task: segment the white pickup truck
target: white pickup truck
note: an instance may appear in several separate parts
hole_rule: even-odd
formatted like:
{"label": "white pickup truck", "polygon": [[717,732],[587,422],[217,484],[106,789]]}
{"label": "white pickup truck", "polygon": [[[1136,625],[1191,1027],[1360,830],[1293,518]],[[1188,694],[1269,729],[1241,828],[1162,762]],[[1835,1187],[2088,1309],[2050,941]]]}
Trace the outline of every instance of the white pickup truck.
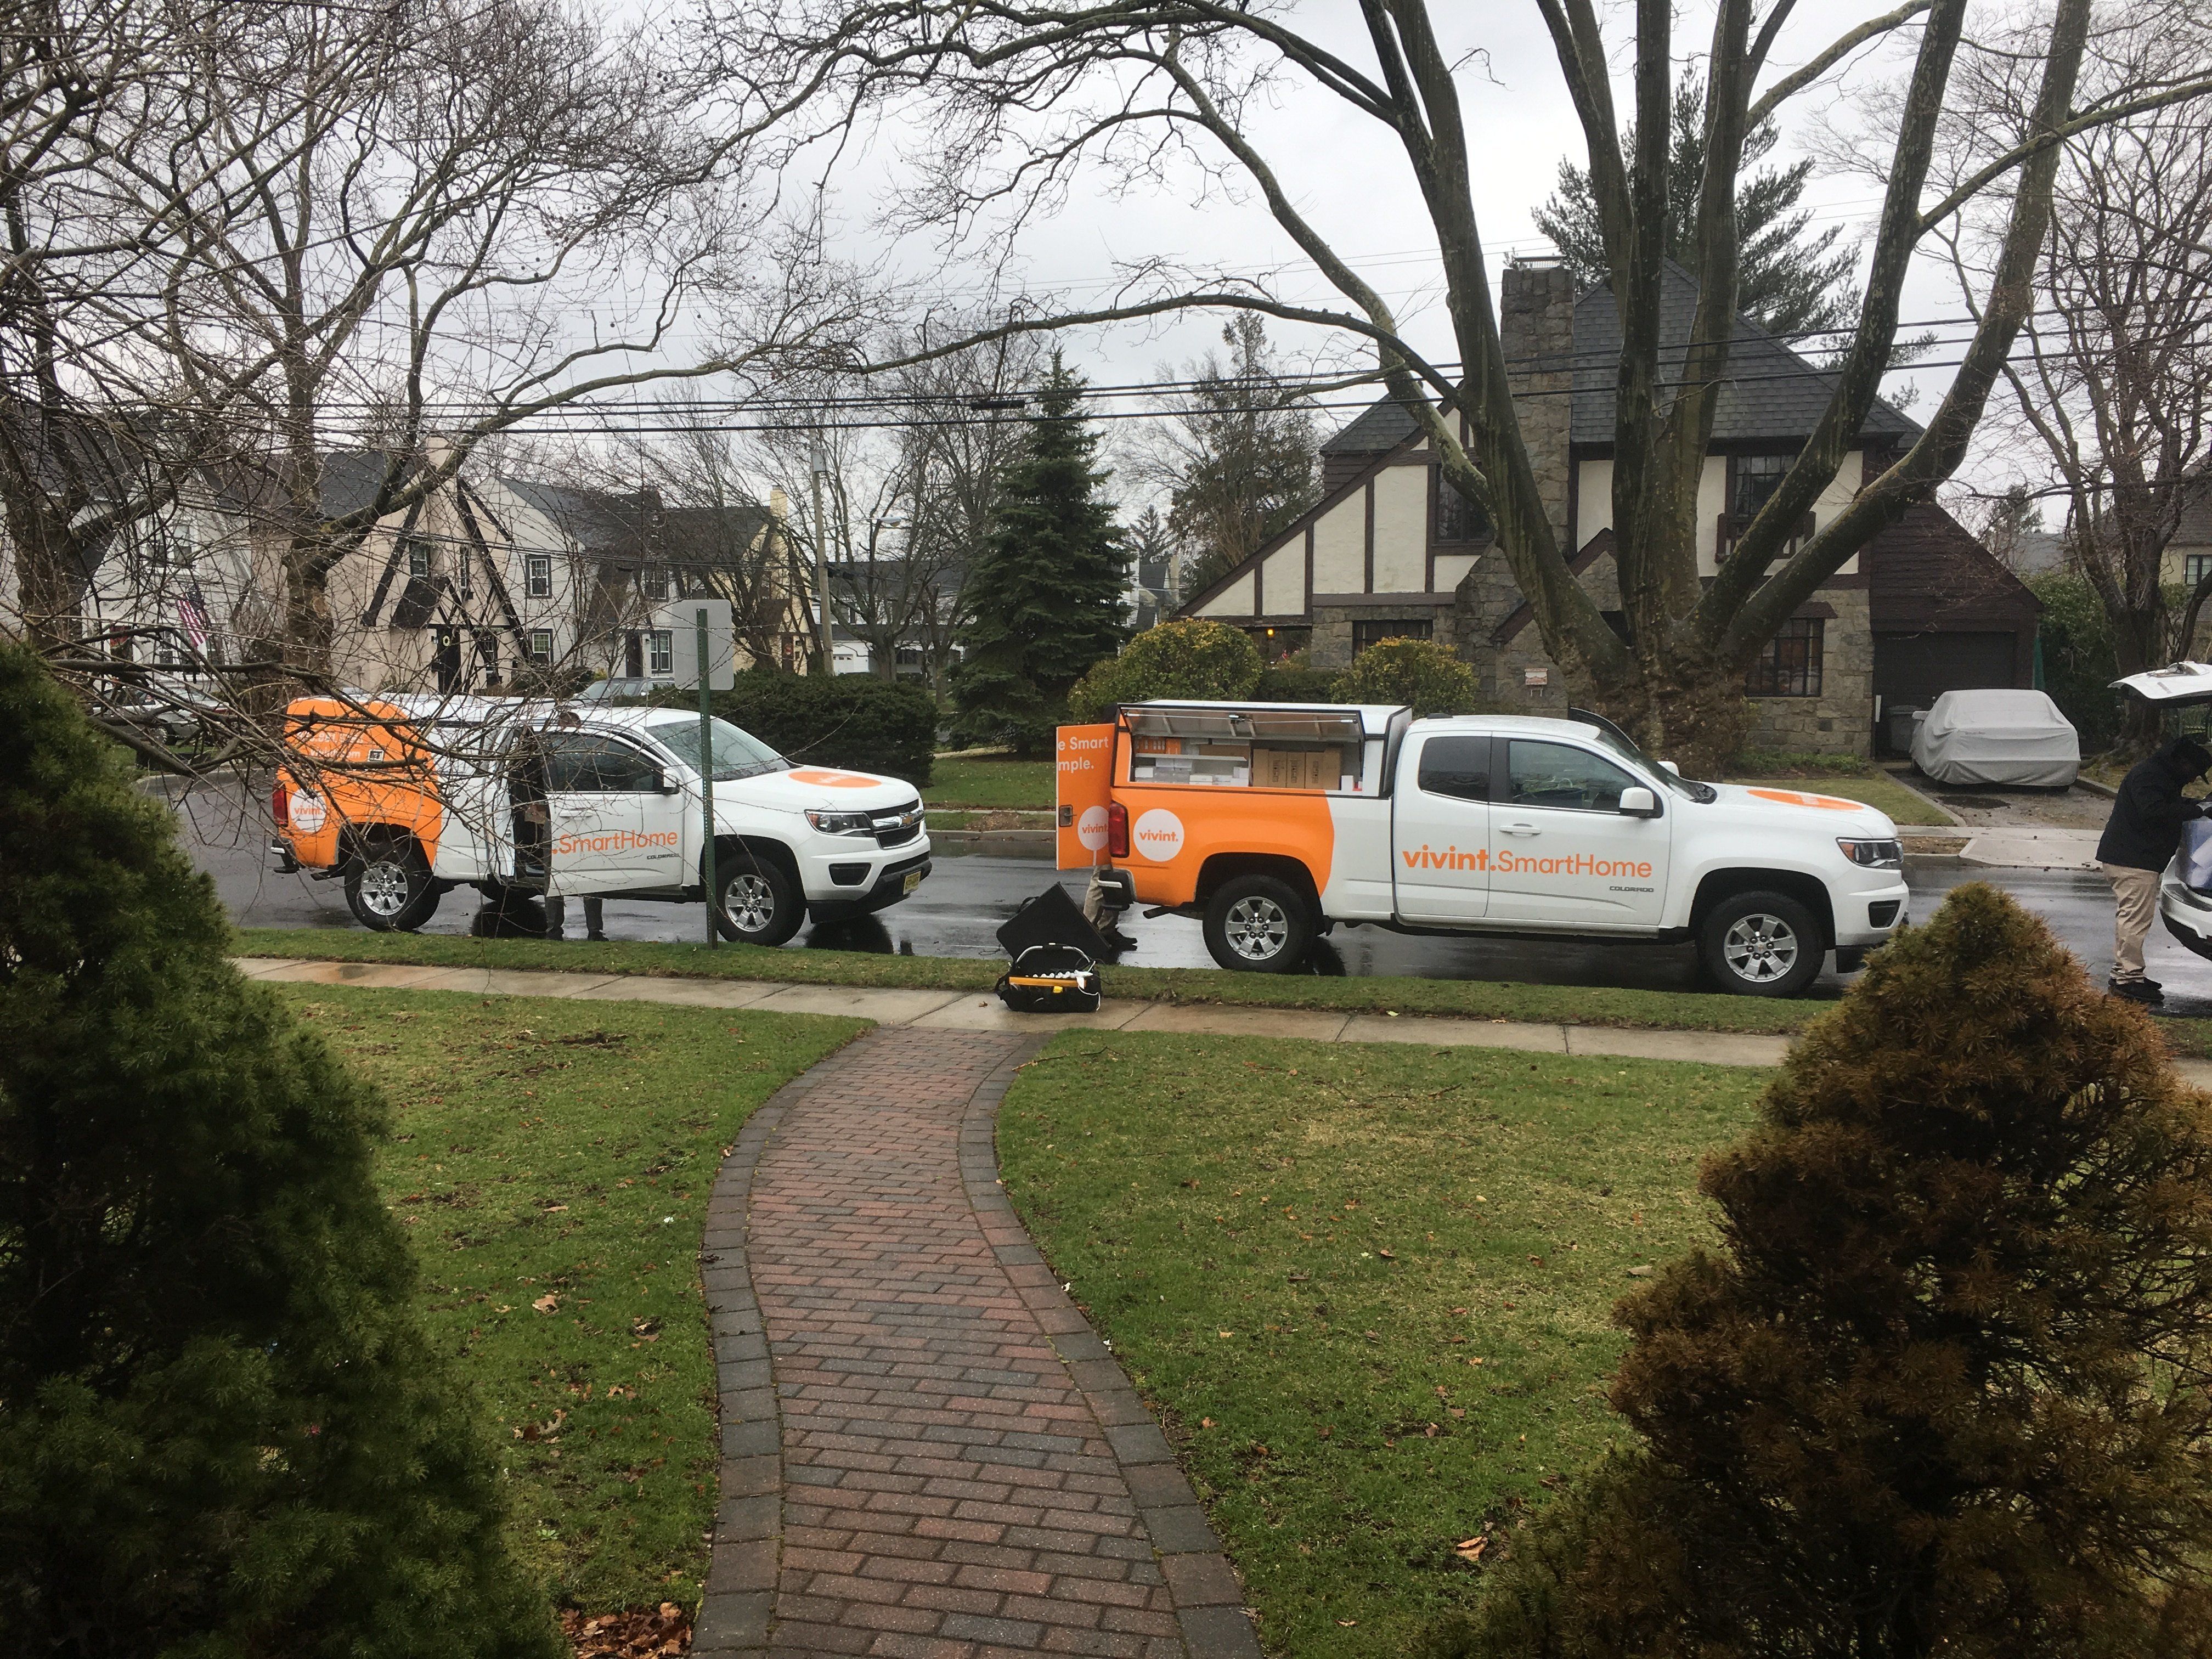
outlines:
{"label": "white pickup truck", "polygon": [[418,927],[454,886],[475,885],[489,897],[598,896],[696,902],[702,896],[705,842],[702,770],[713,774],[717,924],[726,938],[780,945],[806,921],[837,921],[882,908],[913,893],[932,868],[923,807],[913,784],[842,769],[793,764],[733,724],[713,720],[711,767],[702,767],[699,716],[672,709],[361,695],[297,699],[287,711],[288,763],[272,791],[276,866],[343,878],[349,906],[363,926],[381,931]]}
{"label": "white pickup truck", "polygon": [[1908,896],[1896,826],[1875,808],[1820,793],[1689,781],[1652,759],[1604,718],[1576,709],[1567,720],[1475,716],[1414,720],[1403,707],[1153,702],[1121,707],[1111,725],[1060,728],[1057,768],[1062,867],[1109,863],[1126,871],[1135,902],[1202,918],[1210,953],[1224,968],[1279,972],[1297,966],[1316,937],[1337,926],[1375,925],[1402,932],[1695,942],[1711,979],[1729,992],[1794,996],[1812,984],[1831,949],[1846,972],[1905,921]]}

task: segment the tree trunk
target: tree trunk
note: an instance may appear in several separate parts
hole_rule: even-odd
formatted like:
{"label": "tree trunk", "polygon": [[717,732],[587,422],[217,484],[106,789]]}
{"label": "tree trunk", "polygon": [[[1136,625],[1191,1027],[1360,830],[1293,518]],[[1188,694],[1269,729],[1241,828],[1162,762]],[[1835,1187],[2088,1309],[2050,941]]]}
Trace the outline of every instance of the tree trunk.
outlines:
{"label": "tree trunk", "polygon": [[1718,779],[1743,748],[1756,715],[1745,694],[1743,668],[1692,650],[1678,648],[1654,653],[1647,660],[1640,652],[1627,674],[1598,680],[1589,690],[1593,707],[1626,731],[1656,760],[1673,761],[1688,778]]}

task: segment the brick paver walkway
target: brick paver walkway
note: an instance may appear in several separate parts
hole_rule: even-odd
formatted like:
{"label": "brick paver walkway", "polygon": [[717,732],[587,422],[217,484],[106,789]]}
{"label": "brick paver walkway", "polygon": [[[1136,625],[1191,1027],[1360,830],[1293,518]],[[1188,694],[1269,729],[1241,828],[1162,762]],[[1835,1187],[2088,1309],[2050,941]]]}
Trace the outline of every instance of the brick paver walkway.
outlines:
{"label": "brick paver walkway", "polygon": [[1036,1039],[914,1028],[878,1030],[817,1066],[758,1113],[726,1166],[708,1222],[707,1277],[723,1373],[724,1503],[695,1653],[914,1656],[915,1659],[988,1659],[1043,1653],[1206,1659],[1258,1654],[1237,1582],[1166,1445],[1109,1352],[1054,1282],[997,1187],[992,1133],[999,1097]]}

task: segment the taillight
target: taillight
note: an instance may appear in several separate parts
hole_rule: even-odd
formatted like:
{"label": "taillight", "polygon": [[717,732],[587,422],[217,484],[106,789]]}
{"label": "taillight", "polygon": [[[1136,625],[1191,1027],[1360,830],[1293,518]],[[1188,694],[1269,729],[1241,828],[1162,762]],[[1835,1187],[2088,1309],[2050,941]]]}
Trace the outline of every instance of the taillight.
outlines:
{"label": "taillight", "polygon": [[273,787],[270,799],[273,819],[276,827],[282,830],[289,827],[289,802],[290,792],[287,784],[280,780]]}
{"label": "taillight", "polygon": [[1107,811],[1107,850],[1110,858],[1127,858],[1129,854],[1129,834],[1127,812],[1125,805],[1117,801],[1109,803]]}

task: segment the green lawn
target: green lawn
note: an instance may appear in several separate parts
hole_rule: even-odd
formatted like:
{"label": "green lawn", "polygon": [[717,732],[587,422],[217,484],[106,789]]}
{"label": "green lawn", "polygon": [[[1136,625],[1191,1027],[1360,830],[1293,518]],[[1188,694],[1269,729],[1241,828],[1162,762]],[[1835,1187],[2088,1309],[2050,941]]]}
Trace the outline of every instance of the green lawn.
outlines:
{"label": "green lawn", "polygon": [[1267,1650],[1302,1659],[1393,1659],[1413,1650],[1425,1625],[1471,1600],[1479,1576],[1456,1547],[1510,1522],[1623,1433],[1601,1397],[1625,1340],[1608,1322],[1612,1303],[1637,1282],[1628,1269],[1663,1261],[1710,1234],[1693,1176],[1698,1158],[1745,1129],[1764,1075],[1743,1070],[1605,1059],[1129,1034],[1066,1033],[1018,1076],[1000,1117],[999,1145],[1006,1188],[1039,1244],[1154,1407],[1245,1578]]}
{"label": "green lawn", "polygon": [[555,1603],[592,1613],[698,1601],[716,1501],[715,1378],[697,1269],[704,1208],[722,1151],[750,1111],[790,1079],[866,1027],[853,1020],[423,992],[276,986],[280,996],[388,1097],[395,1129],[378,1158],[378,1182],[417,1247],[432,1339],[458,1363],[505,1449],[514,1500],[513,1540]]}
{"label": "green lawn", "polygon": [[923,790],[924,803],[931,806],[1048,810],[1054,805],[1054,763],[1049,760],[1013,760],[993,757],[938,758],[933,765],[933,782]]}

